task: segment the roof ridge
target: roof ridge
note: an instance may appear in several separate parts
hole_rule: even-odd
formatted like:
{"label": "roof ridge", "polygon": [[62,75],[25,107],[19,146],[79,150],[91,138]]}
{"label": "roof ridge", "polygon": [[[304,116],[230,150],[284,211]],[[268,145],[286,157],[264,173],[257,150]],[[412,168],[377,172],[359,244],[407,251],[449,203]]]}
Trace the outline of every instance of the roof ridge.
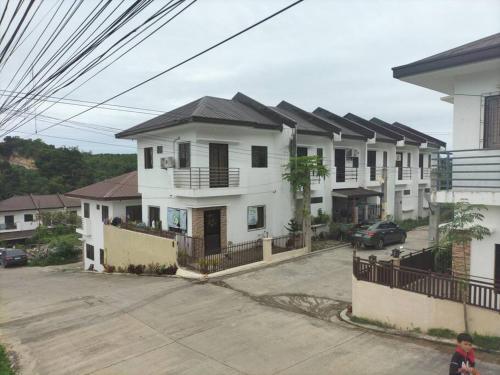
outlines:
{"label": "roof ridge", "polygon": [[[121,183],[116,183],[114,187],[109,190],[104,196],[105,197],[113,196],[112,195],[113,193],[121,187],[126,185],[125,183],[131,178],[131,174],[134,172],[129,172],[126,177],[125,177]],[[114,178],[116,178],[114,177],[104,181],[102,182],[106,182]],[[121,176],[116,176],[116,177],[120,177]]]}
{"label": "roof ridge", "polygon": [[[341,128],[327,120],[320,117],[311,112],[305,110],[286,101],[287,100],[283,100],[276,106],[278,107],[296,113],[298,116],[305,117],[305,120],[312,122],[317,126],[318,126],[324,130],[329,131],[333,133],[341,134],[342,130]],[[329,126],[332,129],[328,129]]]}

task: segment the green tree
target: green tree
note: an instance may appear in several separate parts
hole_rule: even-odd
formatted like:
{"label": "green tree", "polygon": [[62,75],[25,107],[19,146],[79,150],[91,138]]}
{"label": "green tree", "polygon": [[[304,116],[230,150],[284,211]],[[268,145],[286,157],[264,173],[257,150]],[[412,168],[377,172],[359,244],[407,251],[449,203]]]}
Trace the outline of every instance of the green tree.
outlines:
{"label": "green tree", "polygon": [[329,170],[324,166],[321,158],[317,156],[302,156],[298,157],[291,157],[289,163],[285,166],[286,169],[282,176],[284,180],[289,182],[294,192],[302,192],[303,197],[302,202],[302,229],[305,241],[305,245],[310,252],[311,248],[311,240],[312,236],[311,229],[311,214],[310,210],[311,202],[311,176],[324,179],[329,174]]}
{"label": "green tree", "polygon": [[469,272],[467,264],[466,246],[469,246],[472,240],[481,240],[485,237],[491,234],[489,229],[480,224],[484,219],[484,215],[480,212],[486,209],[484,206],[471,204],[465,200],[453,204],[453,210],[454,214],[449,222],[441,226],[440,231],[440,238],[438,247],[441,251],[445,251],[454,247],[462,249],[463,265],[463,269],[460,275],[464,281],[461,284],[465,332],[469,331],[467,312],[468,286]]}

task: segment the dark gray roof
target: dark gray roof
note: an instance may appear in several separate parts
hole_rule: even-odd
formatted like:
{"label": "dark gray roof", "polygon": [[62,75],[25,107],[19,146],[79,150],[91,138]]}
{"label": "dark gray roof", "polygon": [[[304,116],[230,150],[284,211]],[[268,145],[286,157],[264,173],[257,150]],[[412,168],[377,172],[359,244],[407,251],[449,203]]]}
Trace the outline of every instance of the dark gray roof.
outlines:
{"label": "dark gray roof", "polygon": [[405,140],[405,144],[411,144],[419,146],[423,143],[428,142],[425,138],[414,134],[402,128],[390,123],[384,121],[378,118],[374,117],[369,121],[383,127],[385,127],[396,133],[401,134]]}
{"label": "dark gray roof", "polygon": [[28,194],[30,195],[16,196],[0,201],[0,212],[6,212],[30,210],[53,209],[71,208],[80,207],[80,200],[63,196],[59,194],[45,195],[38,195]]}
{"label": "dark gray roof", "polygon": [[362,137],[363,139],[372,138],[375,136],[373,131],[359,124],[320,107],[317,107],[312,113],[321,118],[325,119],[334,124],[340,128],[344,134],[348,135],[348,138],[353,136]]}
{"label": "dark gray roof", "polygon": [[498,58],[500,58],[500,33],[492,35],[463,45],[408,64],[392,68],[394,78],[399,78],[427,72],[442,69]]}
{"label": "dark gray roof", "polygon": [[388,143],[398,143],[396,142],[404,139],[403,136],[394,132],[387,128],[374,123],[369,121],[354,114],[348,113],[343,117],[357,123],[375,132],[376,132],[376,140]]}
{"label": "dark gray roof", "polygon": [[424,138],[425,140],[426,138],[427,143],[438,148],[441,146],[446,147],[446,142],[440,140],[417,130],[399,122],[394,122],[392,125],[405,130],[411,133]]}
{"label": "dark gray roof", "polygon": [[140,199],[141,195],[138,190],[138,178],[137,171],[133,171],[125,174],[108,179],[77,189],[66,194],[67,196],[81,199],[102,200],[119,200]]}
{"label": "dark gray roof", "polygon": [[[117,138],[122,138],[151,131],[175,126],[191,122],[205,122],[235,125],[250,126],[260,128],[276,129],[280,130],[283,123],[293,123],[288,119],[284,119],[278,114],[263,110],[266,107],[242,94],[238,93],[233,99],[226,99],[206,96],[168,112],[121,132],[116,135]],[[256,110],[259,105],[261,110]]]}

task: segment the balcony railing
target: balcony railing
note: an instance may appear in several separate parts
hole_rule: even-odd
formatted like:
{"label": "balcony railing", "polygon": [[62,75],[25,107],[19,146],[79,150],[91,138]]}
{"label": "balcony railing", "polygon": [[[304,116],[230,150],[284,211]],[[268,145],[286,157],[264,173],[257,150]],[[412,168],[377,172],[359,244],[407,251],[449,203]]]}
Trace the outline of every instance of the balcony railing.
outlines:
{"label": "balcony railing", "polygon": [[430,179],[431,173],[431,168],[425,168],[421,167],[419,168],[420,178],[421,180]]}
{"label": "balcony railing", "polygon": [[387,168],[382,167],[368,166],[367,169],[367,177],[368,181],[380,181],[384,174],[384,170]]}
{"label": "balcony railing", "polygon": [[463,150],[441,151],[434,154],[433,165],[436,174],[433,183],[434,187],[438,190],[472,190],[483,191],[500,190],[500,150],[480,149],[467,149]]}
{"label": "balcony railing", "polygon": [[12,230],[17,229],[17,223],[7,223],[3,224],[0,224],[0,230]]}
{"label": "balcony railing", "polygon": [[336,182],[357,181],[358,181],[358,168],[356,167],[336,167]]}
{"label": "balcony railing", "polygon": [[239,187],[240,175],[239,168],[222,168],[200,167],[188,168],[174,169],[174,184],[175,188],[192,189],[216,188],[233,187]]}
{"label": "balcony railing", "polygon": [[412,176],[412,172],[411,167],[396,167],[397,179],[398,180],[411,180]]}

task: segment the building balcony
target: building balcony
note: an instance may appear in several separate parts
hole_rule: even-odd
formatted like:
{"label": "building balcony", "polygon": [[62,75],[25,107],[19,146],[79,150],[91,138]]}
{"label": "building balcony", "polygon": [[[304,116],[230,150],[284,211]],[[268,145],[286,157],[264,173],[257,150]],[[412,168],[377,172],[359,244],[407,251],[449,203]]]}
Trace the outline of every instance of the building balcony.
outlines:
{"label": "building balcony", "polygon": [[430,181],[431,173],[431,168],[426,168],[420,167],[419,170],[419,180],[422,182],[428,182]]}
{"label": "building balcony", "polygon": [[370,167],[366,167],[366,177],[365,181],[367,186],[380,186],[384,178],[386,170],[387,169],[383,167],[379,167],[369,166]]}
{"label": "building balcony", "polygon": [[411,167],[397,167],[395,168],[396,174],[396,183],[408,183],[412,178],[412,171]]}
{"label": "building balcony", "polygon": [[434,168],[432,186],[437,192],[436,201],[442,203],[455,202],[462,199],[466,199],[472,204],[500,205],[500,150],[490,149],[470,149],[464,150],[441,151],[435,154],[433,165]]}
{"label": "building balcony", "polygon": [[17,230],[17,223],[7,223],[3,224],[0,224],[0,231],[6,231]]}
{"label": "building balcony", "polygon": [[238,195],[243,193],[240,187],[240,168],[222,168],[200,167],[192,167],[190,168],[184,168],[174,169],[173,178],[174,189],[177,196],[200,197],[204,197],[226,195]]}

